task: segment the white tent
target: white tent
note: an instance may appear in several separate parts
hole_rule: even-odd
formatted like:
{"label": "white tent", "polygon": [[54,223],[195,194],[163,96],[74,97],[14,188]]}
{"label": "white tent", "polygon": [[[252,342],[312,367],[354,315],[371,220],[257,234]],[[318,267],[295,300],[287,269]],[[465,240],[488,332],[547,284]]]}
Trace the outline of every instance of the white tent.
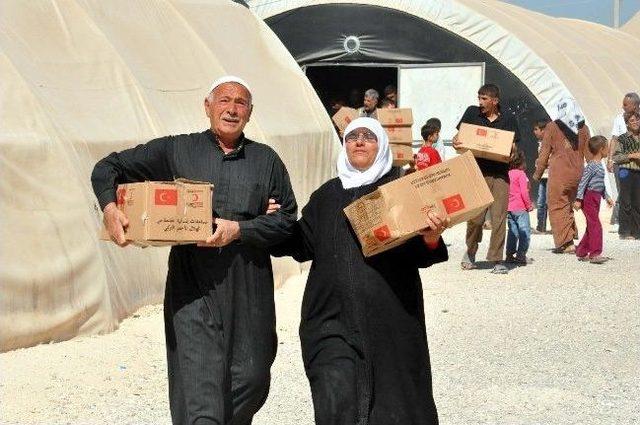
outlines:
{"label": "white tent", "polygon": [[[388,13],[401,13],[408,17],[421,19],[455,35],[488,53],[523,83],[548,113],[552,112],[560,98],[566,95],[574,96],[583,108],[593,133],[609,135],[613,118],[619,113],[622,98],[626,92],[640,90],[640,62],[636,59],[640,48],[640,38],[636,29],[638,16],[624,27],[627,32],[584,21],[551,17],[496,0],[251,0],[247,2],[255,13],[269,23],[278,24],[279,18],[288,19],[286,25],[291,25],[294,19],[292,14],[305,8],[336,7],[336,15],[348,5],[388,9]],[[374,24],[379,28],[385,28],[386,22],[382,19]],[[311,27],[308,31],[323,32],[321,25]],[[382,40],[373,40],[371,44],[378,43]],[[420,34],[414,34],[417,40]]]}
{"label": "white tent", "polygon": [[[127,247],[123,250],[97,239],[101,218],[88,180],[93,166],[104,155],[163,135],[199,131],[209,126],[202,104],[211,80],[228,73],[242,76],[252,87],[255,107],[247,136],[272,145],[287,164],[300,207],[305,204],[312,190],[331,177],[338,145],[330,122],[307,79],[274,34],[246,8],[230,1],[82,0],[5,0],[0,3],[0,193],[1,198],[0,351],[115,329],[120,321],[142,305],[162,301],[168,249]],[[292,261],[277,263],[276,274],[280,279],[300,270]]]}
{"label": "white tent", "polygon": [[621,30],[630,34],[636,38],[640,39],[640,12],[638,12],[625,24],[621,28]]}

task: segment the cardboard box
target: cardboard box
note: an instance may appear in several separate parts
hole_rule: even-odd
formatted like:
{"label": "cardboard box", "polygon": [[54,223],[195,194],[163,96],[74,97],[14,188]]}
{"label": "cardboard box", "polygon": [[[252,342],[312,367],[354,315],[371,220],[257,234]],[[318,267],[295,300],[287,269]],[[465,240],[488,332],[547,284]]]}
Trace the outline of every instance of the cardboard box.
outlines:
{"label": "cardboard box", "polygon": [[[151,181],[123,184],[119,185],[117,191],[117,206],[128,217],[129,225],[125,230],[125,238],[140,246],[157,246],[193,243],[206,240],[212,233],[212,193],[213,185],[209,183],[180,180],[172,182],[155,182]],[[110,240],[107,230],[103,229],[101,239]]]}
{"label": "cardboard box", "polygon": [[383,108],[376,111],[378,121],[384,126],[411,126],[413,123],[412,111],[411,108]]}
{"label": "cardboard box", "polygon": [[410,125],[405,127],[401,126],[392,126],[390,127],[383,127],[387,134],[389,139],[389,142],[395,144],[403,144],[411,146],[413,143],[412,129]]}
{"label": "cardboard box", "polygon": [[393,166],[403,166],[414,162],[414,157],[413,150],[411,145],[399,144],[389,144],[393,155]]}
{"label": "cardboard box", "polygon": [[464,146],[457,151],[460,152],[471,151],[475,157],[482,158],[505,163],[509,163],[511,151],[515,133],[513,132],[475,125],[462,123],[458,133],[458,139]]}
{"label": "cardboard box", "polygon": [[472,154],[468,152],[452,159],[408,175],[381,186],[373,192],[357,200],[348,206],[344,210],[360,242],[364,255],[368,257],[398,246],[419,233],[424,226],[427,213],[431,210],[435,210],[450,218],[451,225],[465,222],[477,216],[493,202],[493,198],[476,162]]}
{"label": "cardboard box", "polygon": [[335,124],[342,133],[344,130],[351,121],[359,117],[358,110],[348,107],[342,107],[337,113],[333,115],[332,119]]}

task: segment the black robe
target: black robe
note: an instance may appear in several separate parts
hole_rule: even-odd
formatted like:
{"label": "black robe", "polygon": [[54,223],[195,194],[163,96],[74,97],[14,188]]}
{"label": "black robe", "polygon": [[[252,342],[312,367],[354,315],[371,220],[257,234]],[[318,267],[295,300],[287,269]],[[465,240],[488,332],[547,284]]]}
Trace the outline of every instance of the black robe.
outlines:
{"label": "black robe", "polygon": [[348,204],[398,176],[398,169],[394,169],[375,184],[344,190],[339,179],[330,180],[314,192],[295,228],[294,236],[271,251],[276,255],[291,255],[298,261],[313,260],[304,296],[301,315],[300,335],[304,365],[311,387],[317,424],[425,425],[438,423],[436,407],[433,398],[429,357],[426,334],[422,288],[418,269],[448,259],[447,249],[441,239],[436,249],[429,250],[419,236],[396,248],[369,258],[365,258],[343,210]]}
{"label": "black robe", "polygon": [[[115,200],[116,184],[149,180],[171,181],[178,177],[214,183],[213,215],[225,219],[239,221],[241,238],[222,248],[200,248],[195,245],[175,246],[171,248],[164,307],[169,379],[170,408],[174,423],[248,423],[267,397],[270,379],[269,370],[276,354],[275,310],[273,296],[273,278],[270,257],[266,247],[281,241],[291,234],[297,212],[297,206],[286,169],[279,157],[270,147],[242,137],[233,153],[224,154],[211,131],[201,133],[164,137],[119,153],[113,153],[97,163],[92,174],[93,188],[102,208]],[[276,198],[281,207],[277,213],[265,215],[268,198]]]}

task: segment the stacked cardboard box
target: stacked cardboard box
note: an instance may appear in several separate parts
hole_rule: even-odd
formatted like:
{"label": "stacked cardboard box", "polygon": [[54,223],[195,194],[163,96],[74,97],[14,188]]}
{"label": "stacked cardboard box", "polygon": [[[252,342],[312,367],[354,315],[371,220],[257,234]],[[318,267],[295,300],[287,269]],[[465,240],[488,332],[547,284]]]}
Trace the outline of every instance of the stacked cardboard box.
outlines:
{"label": "stacked cardboard box", "polygon": [[[213,185],[209,183],[184,180],[177,180],[173,182],[158,182],[150,181],[118,185],[116,206],[128,217],[129,224],[125,231],[125,238],[140,246],[160,246],[193,243],[206,240],[212,233],[212,193]],[[101,239],[110,240],[107,231],[103,228]]]}
{"label": "stacked cardboard box", "polygon": [[337,113],[332,116],[333,121],[340,132],[341,135],[350,122],[358,117],[358,110],[348,107],[342,107]]}
{"label": "stacked cardboard box", "polygon": [[360,242],[363,253],[367,257],[374,255],[400,245],[416,235],[425,225],[427,213],[433,210],[450,219],[450,225],[466,222],[481,213],[493,202],[493,198],[476,162],[471,153],[465,153],[452,159],[408,175],[381,186],[373,192],[357,200],[348,206],[344,210]]}
{"label": "stacked cardboard box", "polygon": [[394,158],[394,166],[401,166],[414,162],[412,146],[413,141],[412,132],[412,126],[413,122],[412,111],[410,108],[385,109],[377,109],[377,118],[387,133]]}
{"label": "stacked cardboard box", "polygon": [[515,133],[513,132],[464,123],[462,123],[459,128],[458,139],[462,144],[462,148],[458,149],[458,152],[462,152],[471,151],[475,157],[506,163],[510,162],[510,156]]}

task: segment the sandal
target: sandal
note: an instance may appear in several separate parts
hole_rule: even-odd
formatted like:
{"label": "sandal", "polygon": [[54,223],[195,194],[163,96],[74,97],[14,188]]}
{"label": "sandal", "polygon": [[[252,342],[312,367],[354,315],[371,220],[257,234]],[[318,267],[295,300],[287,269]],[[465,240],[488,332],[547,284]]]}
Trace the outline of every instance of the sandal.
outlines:
{"label": "sandal", "polygon": [[569,244],[556,248],[551,251],[556,254],[575,254],[576,249],[574,244]]}
{"label": "sandal", "polygon": [[467,270],[473,270],[478,268],[476,264],[474,263],[465,262],[461,262],[461,269],[466,271]]}
{"label": "sandal", "polygon": [[477,269],[477,265],[475,263],[475,254],[471,255],[467,252],[465,252],[461,261],[461,269],[464,270],[472,270]]}

